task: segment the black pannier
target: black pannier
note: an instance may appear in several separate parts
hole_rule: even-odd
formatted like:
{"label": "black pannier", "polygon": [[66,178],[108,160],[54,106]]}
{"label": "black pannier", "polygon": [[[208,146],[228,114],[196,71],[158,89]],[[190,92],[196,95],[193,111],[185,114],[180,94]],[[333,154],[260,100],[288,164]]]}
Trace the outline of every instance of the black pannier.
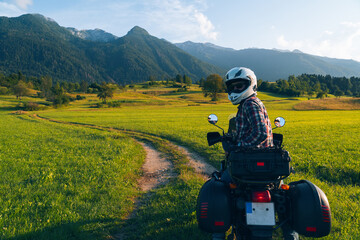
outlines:
{"label": "black pannier", "polygon": [[230,191],[228,185],[223,182],[219,181],[214,178],[210,178],[202,187],[199,193],[197,201],[196,212],[198,224],[199,228],[204,231],[211,233],[219,233],[226,232],[230,228],[231,222],[230,195]]}
{"label": "black pannier", "polygon": [[260,149],[243,149],[231,152],[230,153],[228,159],[228,166],[231,176],[236,178],[253,180],[256,179],[275,179],[281,177],[289,176],[291,171],[290,164],[291,159],[289,153],[285,150],[281,148],[262,148]]}
{"label": "black pannier", "polygon": [[319,188],[315,185],[309,181],[305,180],[290,183],[291,210],[291,214],[293,229],[300,234],[309,237],[313,237],[315,238],[327,236],[330,232],[331,228],[331,212],[329,203],[327,198],[324,192]]}

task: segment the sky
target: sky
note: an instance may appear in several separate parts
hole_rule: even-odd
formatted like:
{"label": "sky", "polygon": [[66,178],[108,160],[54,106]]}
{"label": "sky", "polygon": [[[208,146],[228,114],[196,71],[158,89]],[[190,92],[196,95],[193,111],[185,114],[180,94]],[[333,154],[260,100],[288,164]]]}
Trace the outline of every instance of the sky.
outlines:
{"label": "sky", "polygon": [[60,0],[0,0],[0,16],[15,17],[28,13],[39,13],[54,20],[60,25],[66,27],[73,27],[79,30],[100,28],[119,37],[126,35],[129,30],[135,26],[139,26],[147,30],[151,35],[176,43],[188,41],[205,43],[209,42],[219,46],[236,49],[257,48],[288,50],[292,51],[296,49],[306,53],[322,56],[360,61],[360,0],[239,0]]}

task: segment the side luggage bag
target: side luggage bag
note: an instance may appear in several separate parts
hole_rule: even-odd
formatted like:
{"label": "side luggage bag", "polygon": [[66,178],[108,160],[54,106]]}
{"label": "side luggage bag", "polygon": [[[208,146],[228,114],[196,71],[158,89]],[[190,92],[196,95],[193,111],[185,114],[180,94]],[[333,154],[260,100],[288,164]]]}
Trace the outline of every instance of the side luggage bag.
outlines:
{"label": "side luggage bag", "polygon": [[318,187],[309,181],[305,180],[301,180],[299,181],[290,183],[291,210],[292,220],[293,229],[300,234],[308,237],[312,237],[316,238],[323,237],[329,235],[331,228],[331,212],[329,203],[327,198],[324,192]]}
{"label": "side luggage bag", "polygon": [[211,177],[202,187],[199,193],[197,201],[196,212],[197,219],[199,228],[205,232],[214,233],[219,233],[226,232],[230,228],[231,224],[231,212],[230,191],[228,186],[223,182]]}

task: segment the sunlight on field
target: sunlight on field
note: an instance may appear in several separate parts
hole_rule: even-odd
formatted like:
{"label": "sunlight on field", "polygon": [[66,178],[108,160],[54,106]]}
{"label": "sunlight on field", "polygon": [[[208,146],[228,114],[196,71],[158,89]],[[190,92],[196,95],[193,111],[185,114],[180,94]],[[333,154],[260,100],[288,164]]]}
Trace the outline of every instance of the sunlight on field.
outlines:
{"label": "sunlight on field", "polygon": [[1,172],[0,181],[0,239],[22,238],[31,239],[93,239],[102,238],[107,235],[111,229],[118,228],[119,222],[134,208],[132,198],[139,194],[136,184],[136,180],[139,176],[139,170],[142,164],[144,153],[140,146],[130,139],[118,134],[110,134],[94,130],[84,129],[45,122],[40,122],[23,115],[15,115],[5,111],[0,111],[0,168]]}
{"label": "sunlight on field", "polygon": [[[259,98],[265,103],[271,120],[280,115],[286,119],[285,127],[273,131],[284,134],[285,147],[290,153],[292,157],[292,164],[297,172],[289,178],[288,182],[303,179],[309,179],[322,188],[328,197],[332,208],[333,220],[332,233],[324,239],[360,239],[360,231],[356,226],[360,226],[360,161],[360,146],[358,142],[360,134],[360,110],[346,111],[304,111],[294,110],[294,106],[300,106],[308,103],[307,98],[285,98],[265,93],[259,93]],[[221,130],[207,123],[207,116],[212,113],[217,114],[219,118],[218,125],[227,129],[229,115],[235,114],[237,109],[223,97],[219,103],[212,103],[197,90],[190,93],[142,93],[138,90],[117,94],[113,100],[121,101],[121,108],[91,108],[98,100],[95,95],[86,95],[86,99],[72,103],[70,107],[54,110],[49,110],[37,112],[40,116],[65,121],[91,124],[119,129],[135,130],[139,132],[148,133],[162,137],[187,147],[208,158],[210,163],[217,167],[223,158],[223,152],[220,145],[207,147],[206,132]],[[10,107],[15,104],[16,100],[1,97],[0,104],[9,110],[2,113],[3,124],[11,121],[11,129],[0,128],[8,145],[14,144],[16,155],[10,159],[23,159],[19,162],[27,161],[29,149],[37,149],[31,139],[40,138],[39,142],[48,148],[43,140],[50,134],[55,143],[61,143],[56,145],[60,157],[69,156],[73,162],[78,162],[82,152],[74,152],[70,143],[62,143],[67,137],[54,131],[65,131],[73,142],[86,142],[86,147],[75,145],[75,149],[80,148],[90,149],[100,137],[100,145],[106,146],[111,143],[112,147],[99,155],[123,157],[123,152],[113,152],[119,144],[128,144],[132,142],[127,138],[114,142],[98,133],[88,130],[76,130],[69,127],[59,127],[56,123],[50,124],[39,123],[35,120],[23,119],[9,114]],[[181,206],[180,199],[175,197],[174,193],[183,194],[178,184],[158,191],[156,198],[161,198],[164,204],[174,204],[174,207]],[[12,199],[12,194],[6,192],[6,183],[20,181],[17,173],[2,178],[2,191],[7,199]],[[32,228],[28,227],[17,231],[7,231],[7,237],[41,228],[47,224],[37,224],[33,222]],[[199,183],[185,182],[186,188],[190,187],[195,202],[196,194],[200,187]],[[31,195],[22,201],[19,197],[15,205],[25,205],[35,196]],[[8,165],[15,166],[15,160],[9,160],[1,163],[1,169],[6,169]],[[47,166],[51,156],[44,154],[39,164]],[[99,136],[92,140],[75,135],[80,131],[85,131],[85,136]],[[159,230],[164,238],[176,233],[163,229]],[[197,232],[195,216],[192,216],[191,231]],[[115,205],[112,198],[98,204]],[[13,223],[19,227],[23,222],[21,217],[18,223],[15,219]],[[31,129],[29,134],[21,133],[23,128]],[[2,226],[9,227],[9,223],[2,218]],[[11,134],[27,141],[17,141]],[[136,177],[137,165],[131,168]],[[101,197],[104,192],[98,192],[94,194]],[[172,219],[177,217],[170,214],[167,218]],[[49,213],[45,211],[42,217],[47,217]],[[67,202],[61,208],[68,209]],[[53,186],[62,186],[60,181]],[[66,164],[60,168],[65,172]],[[39,196],[46,199],[40,191]],[[150,223],[143,228],[150,228]],[[3,151],[1,159],[6,156]],[[34,135],[36,130],[40,135]],[[107,215],[107,210],[101,213]],[[43,175],[48,177],[50,172]],[[35,182],[36,187],[41,183]],[[136,193],[130,191],[129,195]]]}
{"label": "sunlight on field", "polygon": [[329,99],[323,99],[319,100],[305,101],[295,105],[294,108],[296,110],[360,110],[360,99],[358,98],[333,98]]}

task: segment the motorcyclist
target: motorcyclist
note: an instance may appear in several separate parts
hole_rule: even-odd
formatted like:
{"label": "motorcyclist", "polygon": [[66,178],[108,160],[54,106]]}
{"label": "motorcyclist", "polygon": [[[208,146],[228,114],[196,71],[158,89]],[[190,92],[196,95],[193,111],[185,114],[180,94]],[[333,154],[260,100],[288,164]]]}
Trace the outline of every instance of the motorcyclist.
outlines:
{"label": "motorcyclist", "polygon": [[[274,147],[271,123],[264,105],[257,96],[257,78],[253,71],[248,68],[242,67],[234,67],[227,72],[224,79],[229,100],[235,105],[238,105],[238,110],[235,119],[235,125],[234,136],[236,147],[251,148],[263,148]],[[291,229],[286,223],[283,229],[284,238],[287,240],[299,239],[298,234]],[[223,181],[230,182],[231,178],[229,172],[225,169],[223,172],[221,177]],[[225,239],[225,233],[220,234],[213,234],[213,239]],[[231,151],[232,146],[225,144],[223,144],[225,151]]]}
{"label": "motorcyclist", "polygon": [[235,67],[228,71],[225,77],[225,83],[229,99],[234,105],[238,105],[238,111],[236,115],[236,142],[239,147],[252,147],[265,148],[273,146],[273,140],[271,124],[264,104],[256,97],[257,79],[253,71],[247,68],[241,67]]}

